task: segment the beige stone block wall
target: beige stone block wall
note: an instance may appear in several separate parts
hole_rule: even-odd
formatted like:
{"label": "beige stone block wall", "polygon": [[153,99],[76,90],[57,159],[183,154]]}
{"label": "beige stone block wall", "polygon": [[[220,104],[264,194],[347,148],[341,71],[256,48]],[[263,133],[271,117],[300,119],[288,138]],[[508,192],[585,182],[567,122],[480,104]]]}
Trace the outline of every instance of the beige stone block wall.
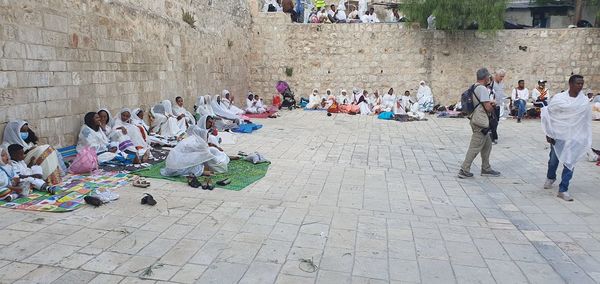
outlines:
{"label": "beige stone block wall", "polygon": [[[62,146],[74,144],[85,113],[105,106],[114,113],[123,107],[148,107],[163,99],[174,100],[175,96],[183,96],[190,111],[198,95],[214,94],[226,88],[241,98],[249,88],[248,68],[249,34],[251,22],[247,0],[210,0],[206,1],[168,0],[155,1],[137,0],[86,1],[74,0],[39,1],[35,0],[0,0],[0,135],[7,121],[18,118],[27,120],[44,142]],[[195,14],[197,28],[193,29],[181,20],[182,8]]]}
{"label": "beige stone block wall", "polygon": [[[392,86],[397,93],[409,90],[414,94],[421,79],[427,81],[432,88],[437,102],[448,104],[457,102],[461,93],[475,80],[475,70],[484,66],[492,71],[502,68],[507,70],[506,84],[507,92],[515,86],[518,79],[524,79],[528,88],[533,88],[540,78],[548,80],[551,91],[556,92],[569,88],[566,81],[572,73],[578,73],[586,77],[586,87],[600,93],[600,29],[561,29],[503,30],[493,34],[468,31],[449,33],[441,31],[413,30],[401,24],[335,24],[305,25],[289,23],[288,17],[280,13],[261,13],[254,21],[250,70],[251,89],[263,94],[275,94],[274,86],[278,80],[288,81],[298,96],[308,96],[314,87],[323,92],[328,88],[337,93],[342,88],[349,90],[354,87],[385,91]],[[294,68],[290,78],[285,73],[285,68]],[[520,51],[519,46],[527,47],[527,51]]]}

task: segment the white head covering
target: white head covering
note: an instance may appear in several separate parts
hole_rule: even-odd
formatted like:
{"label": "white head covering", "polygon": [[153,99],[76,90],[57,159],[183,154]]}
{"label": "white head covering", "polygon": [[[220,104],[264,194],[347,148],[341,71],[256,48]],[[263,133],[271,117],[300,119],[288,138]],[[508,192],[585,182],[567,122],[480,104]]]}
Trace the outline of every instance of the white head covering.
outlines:
{"label": "white head covering", "polygon": [[188,137],[178,143],[169,153],[166,160],[166,168],[177,170],[180,169],[185,169],[197,166],[215,158],[210,152],[206,139],[208,132],[199,128],[198,126],[192,125],[187,130]]}
{"label": "white head covering", "polygon": [[231,112],[227,109],[225,107],[221,102],[221,104],[217,101],[219,101],[221,96],[219,95],[215,95],[213,100],[211,101],[211,105],[212,109],[216,115],[224,118],[234,120],[239,119],[239,117],[235,114]]}
{"label": "white head covering", "polygon": [[164,108],[165,115],[173,115],[172,107],[172,103],[168,100],[163,100],[161,103],[161,104]]}
{"label": "white head covering", "polygon": [[227,90],[225,88],[222,92],[221,96],[223,97],[221,98],[226,98],[226,95],[231,93]]}
{"label": "white head covering", "polygon": [[201,129],[207,130],[206,129],[206,122],[210,115],[206,114],[201,117],[200,118],[197,122],[197,126]]}
{"label": "white head covering", "polygon": [[101,111],[105,111],[107,113],[108,119],[107,123],[107,127],[112,128],[114,125],[114,120],[110,111],[106,108],[101,108],[96,112],[99,113]]}
{"label": "white head covering", "polygon": [[23,120],[14,120],[7,123],[4,130],[3,141],[2,145],[6,147],[13,144],[17,144],[23,146],[26,151],[33,146],[27,143],[21,138],[20,134],[20,130],[27,122]]}
{"label": "white head covering", "polygon": [[[123,108],[118,114],[117,118],[115,120],[115,126],[117,125],[130,124],[132,121],[132,117],[134,116],[132,112],[129,108]],[[122,114],[126,112],[129,112],[130,114],[131,115],[129,120],[127,121],[123,121],[122,118]]]}

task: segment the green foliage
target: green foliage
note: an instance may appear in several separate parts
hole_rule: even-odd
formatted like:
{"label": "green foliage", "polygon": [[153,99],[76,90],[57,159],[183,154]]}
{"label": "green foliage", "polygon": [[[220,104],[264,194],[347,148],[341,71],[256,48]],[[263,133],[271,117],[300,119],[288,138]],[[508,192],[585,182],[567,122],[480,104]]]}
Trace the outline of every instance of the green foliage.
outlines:
{"label": "green foliage", "polygon": [[182,20],[192,27],[192,28],[196,28],[195,23],[196,21],[194,16],[188,11],[185,11],[182,7]]}
{"label": "green foliage", "polygon": [[460,30],[465,29],[474,22],[478,23],[478,30],[495,30],[503,28],[504,18],[507,4],[507,0],[407,0],[400,5],[402,10],[407,16],[412,21],[420,23],[422,27],[427,27],[427,18],[433,14],[436,18],[436,28],[443,30]]}

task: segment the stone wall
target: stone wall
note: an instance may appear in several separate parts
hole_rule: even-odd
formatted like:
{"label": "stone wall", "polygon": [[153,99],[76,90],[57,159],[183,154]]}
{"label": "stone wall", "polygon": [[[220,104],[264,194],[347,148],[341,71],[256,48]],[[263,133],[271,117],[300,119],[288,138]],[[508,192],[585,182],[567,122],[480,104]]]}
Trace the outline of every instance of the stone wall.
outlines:
{"label": "stone wall", "polygon": [[[227,88],[234,93],[245,93],[248,89],[248,57],[251,19],[247,0],[214,0],[200,1],[178,0],[148,1],[130,0],[0,0],[0,134],[8,120],[18,118],[28,120],[43,141],[62,146],[74,144],[85,113],[105,106],[114,112],[123,106],[147,108],[160,100],[183,96],[186,100],[186,108],[191,109],[197,95],[213,94]],[[193,13],[197,21],[195,30],[182,21],[182,8]]]}
{"label": "stone wall", "polygon": [[[274,93],[274,86],[278,79],[288,81],[298,96],[307,96],[314,87],[324,92],[328,87],[337,93],[342,87],[349,90],[354,87],[385,91],[392,86],[398,92],[406,90],[415,91],[420,80],[426,80],[431,86],[437,101],[446,104],[455,103],[460,95],[475,79],[475,71],[480,67],[485,66],[492,70],[503,68],[507,70],[506,82],[507,90],[514,87],[519,79],[526,80],[527,87],[532,88],[540,78],[548,80],[551,91],[556,92],[567,88],[566,80],[573,73],[580,73],[586,77],[586,87],[600,93],[600,29],[553,29],[505,30],[490,34],[468,31],[455,32],[451,34],[440,31],[414,30],[401,24],[290,24],[287,15],[275,13],[261,13],[254,21],[250,71],[251,87],[255,92],[269,95]],[[293,68],[292,76],[288,77],[285,72],[286,68]],[[526,51],[522,51],[519,46],[526,47]]]}

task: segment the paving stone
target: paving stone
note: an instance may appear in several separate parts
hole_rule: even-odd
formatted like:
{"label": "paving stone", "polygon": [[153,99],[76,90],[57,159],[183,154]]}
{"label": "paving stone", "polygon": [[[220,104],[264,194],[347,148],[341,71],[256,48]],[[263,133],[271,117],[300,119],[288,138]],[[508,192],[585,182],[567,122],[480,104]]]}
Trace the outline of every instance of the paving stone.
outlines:
{"label": "paving stone", "polygon": [[528,279],[532,283],[564,283],[564,280],[554,271],[550,265],[546,264],[539,263],[527,262],[516,261],[516,264],[520,267],[524,274]]}
{"label": "paving stone", "polygon": [[198,281],[200,283],[237,283],[242,277],[244,273],[247,269],[247,265],[242,264],[238,264],[223,262],[216,262],[209,266]]}
{"label": "paving stone", "polygon": [[200,277],[208,267],[208,266],[203,265],[189,264],[185,264],[171,279],[172,281],[186,283],[193,283],[200,278]]}
{"label": "paving stone", "polygon": [[28,283],[51,283],[55,280],[59,278],[68,271],[66,269],[48,266],[40,266],[23,277],[13,283],[25,284]]}
{"label": "paving stone", "polygon": [[420,282],[419,270],[417,260],[410,260],[389,259],[389,271],[391,280],[397,280],[409,282],[416,282],[414,283]]}
{"label": "paving stone", "polygon": [[494,279],[490,271],[486,268],[477,267],[473,267],[458,265],[453,265],[453,269],[458,283],[493,283]]}
{"label": "paving stone", "polygon": [[242,278],[238,283],[249,283],[247,284],[256,283],[273,283],[277,277],[280,268],[283,264],[266,263],[257,261],[252,263]]}
{"label": "paving stone", "polygon": [[353,270],[352,275],[362,277],[372,278],[386,280],[388,279],[388,263],[387,259],[363,257],[358,256],[354,258],[354,266]]}
{"label": "paving stone", "polygon": [[62,283],[88,283],[97,276],[97,274],[92,272],[85,271],[79,270],[72,270],[64,274],[59,278],[52,282],[57,284]]}
{"label": "paving stone", "polygon": [[445,260],[429,259],[423,258],[419,258],[418,260],[420,272],[420,275],[422,283],[432,283],[451,282],[455,282],[455,278],[449,261]]}

